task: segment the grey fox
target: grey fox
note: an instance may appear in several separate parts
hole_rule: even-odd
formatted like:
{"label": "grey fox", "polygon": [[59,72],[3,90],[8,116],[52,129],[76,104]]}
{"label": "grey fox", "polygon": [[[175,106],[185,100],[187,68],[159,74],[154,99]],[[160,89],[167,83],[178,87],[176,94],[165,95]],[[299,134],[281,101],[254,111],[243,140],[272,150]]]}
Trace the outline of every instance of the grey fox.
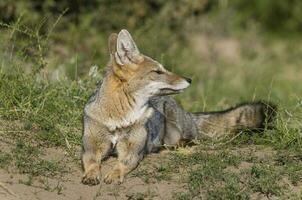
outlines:
{"label": "grey fox", "polygon": [[82,184],[95,185],[100,183],[101,162],[114,151],[118,154],[118,162],[109,173],[104,176],[104,183],[110,183],[114,181],[123,182],[125,175],[134,169],[148,152],[157,152],[164,145],[172,145],[177,146],[183,142],[204,137],[218,137],[235,131],[247,129],[259,129],[264,128],[265,124],[272,122],[275,112],[275,107],[269,104],[261,102],[255,103],[247,103],[221,112],[197,113],[192,113],[184,111],[173,98],[167,95],[179,93],[191,84],[191,79],[177,75],[167,70],[159,63],[151,58],[141,54],[131,36],[127,30],[122,30],[117,34],[111,34],[109,38],[109,46],[110,60],[106,69],[102,82],[86,104],[84,110],[84,124],[82,161],[84,170],[84,175],[82,179]]}

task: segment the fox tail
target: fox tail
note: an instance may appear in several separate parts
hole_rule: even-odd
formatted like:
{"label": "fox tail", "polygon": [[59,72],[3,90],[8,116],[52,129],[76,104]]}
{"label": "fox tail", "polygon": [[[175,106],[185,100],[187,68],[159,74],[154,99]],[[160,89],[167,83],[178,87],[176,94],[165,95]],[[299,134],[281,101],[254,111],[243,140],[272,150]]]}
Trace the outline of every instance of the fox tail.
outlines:
{"label": "fox tail", "polygon": [[245,130],[262,130],[267,127],[271,127],[274,121],[276,114],[277,109],[275,105],[265,102],[261,101],[259,102],[244,103],[228,109],[226,110],[215,112],[204,112],[192,113],[193,118],[195,121],[196,126],[199,133],[201,135],[213,138],[216,137],[220,137],[230,133]]}

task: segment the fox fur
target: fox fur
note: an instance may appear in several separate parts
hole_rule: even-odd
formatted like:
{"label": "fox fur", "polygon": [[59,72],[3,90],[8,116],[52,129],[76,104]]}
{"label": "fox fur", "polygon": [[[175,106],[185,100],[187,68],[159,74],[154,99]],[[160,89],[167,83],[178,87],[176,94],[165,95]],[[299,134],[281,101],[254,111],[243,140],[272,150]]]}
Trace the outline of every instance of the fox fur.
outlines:
{"label": "fox fur", "polygon": [[85,105],[84,112],[83,152],[82,157],[84,172],[82,184],[95,185],[100,183],[102,161],[113,153],[117,153],[118,161],[111,171],[105,175],[103,179],[104,183],[123,182],[125,175],[137,167],[145,154],[158,151],[165,145],[177,146],[183,142],[206,137],[216,138],[239,130],[252,129],[262,129],[274,119],[275,107],[270,104],[262,102],[247,103],[219,112],[206,112],[193,113],[187,112],[169,95],[179,93],[191,84],[191,79],[173,73],[165,69],[160,63],[141,53],[127,30],[121,30],[118,34],[112,33],[109,38],[109,46],[110,60],[101,83]]}

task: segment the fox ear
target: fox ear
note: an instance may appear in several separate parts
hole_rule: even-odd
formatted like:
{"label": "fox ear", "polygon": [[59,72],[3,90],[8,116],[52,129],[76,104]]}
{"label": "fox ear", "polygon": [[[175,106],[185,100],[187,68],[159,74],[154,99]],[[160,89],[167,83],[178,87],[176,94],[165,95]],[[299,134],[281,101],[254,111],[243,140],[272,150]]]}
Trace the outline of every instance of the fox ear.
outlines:
{"label": "fox ear", "polygon": [[122,65],[126,64],[130,62],[134,63],[138,63],[142,61],[143,58],[140,53],[135,43],[130,34],[127,30],[124,29],[120,31],[117,38],[117,42],[115,55],[115,59],[118,64]]}

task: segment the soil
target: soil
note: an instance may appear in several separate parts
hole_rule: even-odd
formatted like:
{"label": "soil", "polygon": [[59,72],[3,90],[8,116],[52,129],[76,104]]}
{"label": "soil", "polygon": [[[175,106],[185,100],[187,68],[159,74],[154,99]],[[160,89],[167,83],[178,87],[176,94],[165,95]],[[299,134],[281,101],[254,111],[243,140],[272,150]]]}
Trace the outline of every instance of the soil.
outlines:
{"label": "soil", "polygon": [[[29,182],[29,176],[25,174],[21,174],[10,172],[6,170],[0,170],[0,200],[31,200],[38,199],[42,200],[46,199],[58,199],[63,200],[67,199],[84,200],[98,199],[102,200],[121,199],[172,199],[172,195],[176,192],[184,191],[184,186],[176,181],[153,180],[147,182],[142,178],[131,174],[126,178],[124,183],[120,184],[108,184],[102,183],[96,186],[88,186],[81,184],[81,179],[82,173],[81,166],[72,162],[65,166],[69,166],[68,173],[64,174],[60,177],[52,177],[35,176]],[[66,160],[66,153],[60,149],[47,149],[47,155],[51,155],[51,159],[57,159]],[[152,164],[154,161],[159,159],[160,153],[147,156],[140,167],[144,167],[144,164]],[[114,164],[116,160],[114,157],[104,162],[102,174],[105,174]]]}

